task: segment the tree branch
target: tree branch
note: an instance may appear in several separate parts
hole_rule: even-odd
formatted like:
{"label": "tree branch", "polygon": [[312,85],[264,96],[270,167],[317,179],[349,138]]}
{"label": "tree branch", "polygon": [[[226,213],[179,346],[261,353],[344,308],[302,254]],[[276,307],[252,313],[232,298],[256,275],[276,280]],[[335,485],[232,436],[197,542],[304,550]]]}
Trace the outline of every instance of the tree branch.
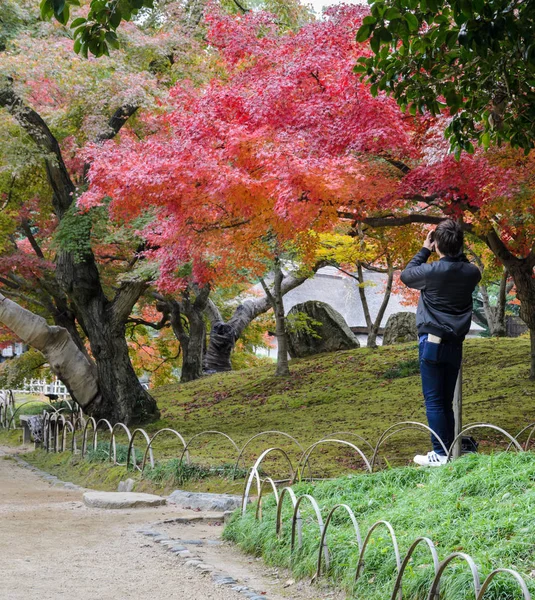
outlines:
{"label": "tree branch", "polygon": [[129,282],[124,282],[118,290],[112,303],[113,319],[116,324],[124,323],[129,316],[133,308],[148,285],[148,283],[144,281],[133,281]]}
{"label": "tree branch", "polygon": [[108,130],[98,135],[95,141],[98,143],[112,139],[116,136],[129,118],[134,115],[138,108],[139,107],[127,104],[126,105],[119,107],[111,117],[108,122]]}
{"label": "tree branch", "polygon": [[33,304],[42,309],[47,310],[51,308],[38,300],[27,295],[21,292],[11,289],[7,289],[9,290],[4,289],[3,291],[4,295],[17,298],[24,301],[29,305]]}
{"label": "tree branch", "polygon": [[238,9],[242,11],[243,14],[245,14],[251,10],[245,7],[237,0],[233,0],[234,4],[238,7]]}
{"label": "tree branch", "polygon": [[[408,215],[398,216],[391,215],[380,217],[368,217],[358,220],[363,224],[372,227],[389,227],[402,226],[414,223],[429,224],[438,225],[446,217],[433,216],[417,213]],[[463,228],[467,231],[473,230],[471,224],[463,224]]]}
{"label": "tree branch", "polygon": [[75,187],[67,171],[58,142],[45,122],[38,113],[24,104],[21,98],[16,95],[12,87],[12,79],[4,76],[0,81],[0,107],[4,107],[13,116],[34,142],[45,154],[45,164],[48,176],[53,192],[53,199],[55,212],[60,219],[71,205],[74,199]]}
{"label": "tree branch", "polygon": [[1,276],[0,277],[0,283],[1,283],[8,287],[12,289],[20,289],[21,285]]}
{"label": "tree branch", "polygon": [[492,226],[489,231],[483,238],[484,240],[492,251],[502,262],[508,269],[511,265],[516,266],[522,261],[513,255],[507,248]]}
{"label": "tree branch", "polygon": [[159,322],[155,323],[138,318],[129,318],[126,322],[129,324],[140,325],[144,326],[149,327],[156,330],[160,330],[169,325],[168,315],[164,314]]}
{"label": "tree branch", "polygon": [[198,311],[202,312],[206,307],[208,302],[208,298],[211,291],[211,285],[207,284],[199,290],[197,292],[195,300],[193,304],[193,308]]}
{"label": "tree branch", "polygon": [[29,242],[36,255],[44,261],[45,257],[38,243],[33,234],[28,220],[24,218],[21,222],[21,227]]}
{"label": "tree branch", "polygon": [[408,174],[411,170],[411,168],[407,165],[401,161],[383,156],[381,158],[393,166],[400,170],[403,174]]}
{"label": "tree branch", "polygon": [[208,299],[207,304],[205,309],[205,313],[210,321],[212,325],[217,322],[222,322],[223,320],[221,313],[215,304],[211,299]]}
{"label": "tree branch", "polygon": [[275,308],[275,300],[273,295],[269,289],[264,279],[262,277],[260,280],[261,285],[265,291],[266,297],[269,303],[272,308]]}

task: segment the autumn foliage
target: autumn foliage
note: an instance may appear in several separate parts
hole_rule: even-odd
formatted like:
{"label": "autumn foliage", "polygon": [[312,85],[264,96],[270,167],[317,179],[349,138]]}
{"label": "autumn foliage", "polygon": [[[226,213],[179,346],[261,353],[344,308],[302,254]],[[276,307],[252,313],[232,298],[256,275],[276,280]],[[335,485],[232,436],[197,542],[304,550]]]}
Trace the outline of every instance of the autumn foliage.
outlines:
{"label": "autumn foliage", "polygon": [[365,12],[361,7],[334,9],[326,20],[309,24],[296,33],[280,33],[272,14],[252,12],[239,18],[215,11],[209,17],[209,43],[219,51],[220,75],[202,87],[181,82],[171,89],[164,111],[146,118],[153,133],[140,140],[123,133],[119,144],[112,142],[87,149],[91,159],[90,188],[80,201],[85,208],[101,204],[106,197],[111,198],[110,211],[115,219],[129,221],[143,215],[149,219],[142,232],[152,248],[148,254],[161,264],[160,288],[171,290],[181,283],[186,272],[176,267],[190,264],[194,280],[227,283],[241,273],[263,273],[272,249],[271,240],[298,246],[305,261],[311,258],[314,244],[307,232],[330,229],[337,220],[340,207],[351,207],[356,213],[367,214],[395,191],[399,178],[388,160],[409,160],[413,153],[412,118],[407,119],[392,101],[384,98],[374,99],[352,72],[355,57],[365,49],[354,42],[354,30]]}

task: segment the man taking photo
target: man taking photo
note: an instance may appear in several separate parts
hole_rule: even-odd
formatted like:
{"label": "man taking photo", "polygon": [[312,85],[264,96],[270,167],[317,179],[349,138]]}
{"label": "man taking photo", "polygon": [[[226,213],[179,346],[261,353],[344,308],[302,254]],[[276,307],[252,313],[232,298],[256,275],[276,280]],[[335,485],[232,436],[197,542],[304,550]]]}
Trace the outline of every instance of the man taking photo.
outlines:
{"label": "man taking photo", "polygon": [[[479,269],[468,261],[463,253],[463,230],[454,220],[446,219],[439,224],[434,232],[429,233],[423,247],[409,263],[401,275],[401,281],[409,287],[421,291],[416,316],[419,344],[420,369],[428,423],[430,428],[438,435],[448,450],[454,439],[455,425],[453,407],[454,391],[462,359],[462,343],[470,328],[473,307],[472,293],[482,277]],[[414,456],[414,463],[424,466],[439,466],[445,464],[447,459],[444,449],[435,436],[431,435],[433,450],[424,455]],[[426,263],[434,250],[438,254],[439,261]]]}

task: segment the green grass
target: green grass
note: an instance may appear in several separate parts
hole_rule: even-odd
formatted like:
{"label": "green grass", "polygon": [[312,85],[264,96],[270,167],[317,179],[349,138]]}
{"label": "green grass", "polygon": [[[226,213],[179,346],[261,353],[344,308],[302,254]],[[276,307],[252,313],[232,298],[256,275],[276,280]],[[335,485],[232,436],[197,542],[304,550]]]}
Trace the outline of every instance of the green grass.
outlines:
{"label": "green grass", "polygon": [[[426,421],[420,380],[417,370],[417,344],[409,344],[373,349],[364,348],[291,361],[291,378],[276,378],[273,365],[206,377],[194,382],[162,387],[153,391],[161,411],[161,419],[146,426],[149,435],[166,426],[178,430],[188,441],[193,435],[206,430],[217,430],[230,435],[240,448],[251,436],[265,430],[281,430],[294,436],[305,448],[322,437],[337,431],[357,432],[374,445],[382,431],[394,423],[404,420]],[[529,380],[529,340],[525,338],[469,339],[465,344],[463,415],[465,423],[485,421],[498,425],[515,434],[525,425],[535,420],[535,382]],[[406,431],[388,440],[381,453],[380,467],[409,465],[416,450],[422,453],[430,448],[427,433],[418,431]],[[215,468],[230,464],[236,459],[236,449],[222,436],[209,435],[195,440],[190,448],[191,461],[200,467]],[[313,455],[313,475],[331,477],[362,469],[352,450],[320,445]],[[272,446],[282,446],[296,463],[300,451],[296,444],[281,436],[271,434],[258,439],[249,446],[240,465],[241,469],[251,465],[262,450]],[[154,441],[154,456],[157,463],[180,458],[182,445],[173,434],[164,433]],[[241,483],[215,476],[189,480],[188,485],[200,490],[240,492]],[[496,431],[472,431],[480,441],[480,451],[487,452],[505,448],[506,444]],[[288,476],[288,470],[281,458],[274,455],[264,463],[265,472],[275,476]],[[53,468],[52,459],[40,457],[41,468]],[[126,437],[119,432],[116,443],[125,445]],[[105,433],[98,431],[99,442],[110,439]],[[135,447],[142,450],[144,446],[140,438]],[[371,450],[362,444],[362,449],[369,455]]]}
{"label": "green grass", "polygon": [[[441,560],[454,551],[471,554],[484,577],[495,567],[515,568],[523,575],[531,591],[535,593],[535,518],[535,454],[510,452],[493,455],[471,455],[440,469],[397,468],[370,475],[355,475],[315,484],[303,483],[293,487],[297,494],[313,494],[322,510],[324,520],[330,509],[340,503],[347,503],[354,511],[364,537],[372,524],[379,520],[388,520],[395,529],[402,557],[418,536],[428,536],[436,545]],[[319,542],[318,524],[308,504],[302,504],[303,544],[290,560],[291,504],[287,498],[283,511],[283,534],[279,540],[275,532],[276,507],[272,496],[264,500],[262,521],[256,521],[253,506],[242,519],[237,513],[225,531],[225,537],[237,543],[245,551],[262,557],[271,566],[291,566],[296,577],[310,577],[315,573]],[[354,531],[345,512],[339,511],[335,516],[328,533],[331,566],[328,577],[351,593],[352,597],[370,600],[382,600],[391,597],[396,571],[391,541],[385,528],[375,530],[365,556],[365,567],[356,587],[352,590],[358,554]],[[404,580],[404,598],[424,600],[433,576],[432,560],[429,551],[422,546],[413,557]],[[474,597],[467,565],[457,561],[445,574],[441,587],[444,600],[462,600]],[[485,600],[521,598],[507,577],[500,576]]]}
{"label": "green grass", "polygon": [[[146,427],[150,433],[165,426],[175,428],[187,439],[200,431],[214,429],[227,433],[241,446],[248,438],[263,430],[279,430],[291,433],[304,447],[335,431],[358,432],[374,445],[381,432],[400,420],[416,420],[426,422],[420,379],[417,370],[417,345],[413,343],[374,349],[365,348],[291,361],[291,378],[275,378],[271,366],[212,376],[186,384],[161,387],[154,392],[161,410],[161,420]],[[469,339],[465,344],[463,413],[465,423],[487,421],[516,434],[523,425],[535,421],[535,382],[529,380],[529,339]],[[427,434],[409,430],[390,439],[385,446],[385,455],[391,465],[408,465],[415,452],[429,449]],[[196,460],[220,464],[228,462],[234,450],[223,438],[212,437],[199,439],[191,448],[191,455]],[[322,467],[329,476],[344,473],[352,463],[351,453],[321,448],[315,456],[319,475]],[[271,435],[253,444],[245,456],[249,465],[261,450],[271,445],[280,445],[296,457],[299,450],[287,439]],[[482,440],[481,451],[506,447],[499,435],[488,430],[473,433]],[[154,445],[157,457],[176,456],[179,445],[170,436]]]}

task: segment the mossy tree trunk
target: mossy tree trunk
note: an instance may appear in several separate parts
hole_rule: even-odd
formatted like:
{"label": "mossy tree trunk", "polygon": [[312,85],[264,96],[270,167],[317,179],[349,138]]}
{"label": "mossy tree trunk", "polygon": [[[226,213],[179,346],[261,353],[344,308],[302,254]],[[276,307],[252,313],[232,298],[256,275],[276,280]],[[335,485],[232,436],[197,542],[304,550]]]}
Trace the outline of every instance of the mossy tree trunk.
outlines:
{"label": "mossy tree trunk", "polygon": [[[251,322],[260,315],[265,313],[273,306],[267,294],[263,297],[252,300],[247,300],[238,306],[229,320],[225,322],[218,308],[209,299],[206,312],[211,323],[210,337],[206,354],[204,360],[204,370],[209,373],[229,371],[232,369],[230,356],[237,341]],[[308,276],[294,276],[289,273],[283,276],[280,288],[282,296],[299,286],[307,280]],[[311,271],[315,272],[326,263],[318,262]]]}
{"label": "mossy tree trunk", "polygon": [[[51,367],[60,379],[71,389],[73,398],[93,416],[130,424],[143,421],[156,417],[158,413],[155,401],[141,385],[135,373],[128,355],[128,349],[125,337],[125,324],[135,304],[146,287],[145,281],[126,281],[120,285],[112,300],[108,299],[103,290],[97,265],[89,242],[82,252],[59,250],[56,261],[56,277],[60,287],[70,301],[77,320],[89,340],[94,362],[93,376],[96,392],[91,387],[93,398],[90,403],[78,386],[74,386],[68,375],[75,347],[79,352],[76,356],[83,355],[69,333],[64,328],[62,352],[58,347],[52,349],[54,336],[43,337],[45,345],[39,348],[44,354],[55,352]],[[0,106],[6,108],[43,154],[48,179],[52,192],[52,201],[55,214],[61,223],[75,202],[77,190],[68,173],[58,142],[43,119],[16,95],[9,79],[0,80]],[[109,132],[99,136],[98,141],[111,138],[118,132],[128,117],[136,111],[135,107],[127,106],[119,108],[109,121]],[[35,344],[35,337],[20,337],[30,345]]]}

